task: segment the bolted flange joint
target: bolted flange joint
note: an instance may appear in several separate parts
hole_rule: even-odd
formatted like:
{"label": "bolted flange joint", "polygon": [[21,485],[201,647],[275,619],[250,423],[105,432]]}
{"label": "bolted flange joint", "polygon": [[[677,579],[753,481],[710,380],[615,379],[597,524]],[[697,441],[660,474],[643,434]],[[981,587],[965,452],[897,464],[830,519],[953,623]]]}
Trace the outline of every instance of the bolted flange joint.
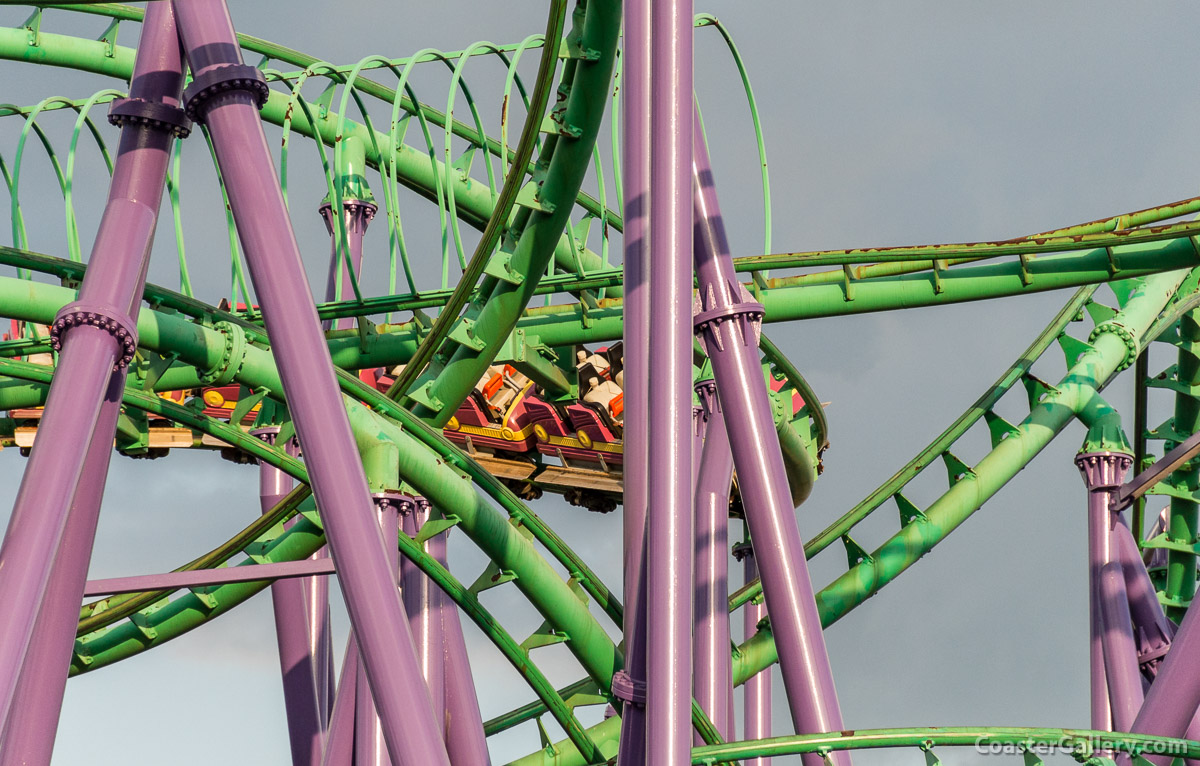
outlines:
{"label": "bolted flange joint", "polygon": [[58,312],[50,328],[50,346],[56,351],[61,350],[66,333],[71,329],[78,326],[92,326],[106,331],[115,338],[120,346],[117,359],[113,367],[114,371],[125,368],[135,355],[137,344],[136,324],[129,316],[105,306],[76,301],[65,306]]}
{"label": "bolted flange joint", "polygon": [[205,72],[195,79],[184,91],[184,109],[188,118],[197,123],[204,124],[211,100],[214,96],[227,92],[238,90],[248,92],[254,97],[257,106],[260,110],[265,104],[269,96],[269,89],[263,74],[255,66],[230,64],[213,68]]}
{"label": "bolted flange joint", "polygon": [[731,552],[736,561],[740,562],[749,556],[753,556],[753,549],[751,543],[746,541],[734,545]]}
{"label": "bolted flange joint", "polygon": [[1116,373],[1126,369],[1134,364],[1140,351],[1138,343],[1129,329],[1113,321],[1106,321],[1096,326],[1089,335],[1089,344],[1093,344],[1102,334],[1109,333],[1113,334],[1123,341],[1126,347],[1126,354],[1116,369]]}
{"label": "bolted flange joint", "polygon": [[1132,465],[1133,456],[1123,452],[1089,452],[1077,454],[1074,461],[1082,474],[1087,490],[1111,490],[1121,486],[1126,473]]}
{"label": "bolted flange joint", "polygon": [[123,98],[114,100],[111,104],[108,116],[109,123],[120,128],[130,125],[148,127],[169,133],[180,139],[186,138],[190,135],[192,124],[183,109],[163,103],[136,98]]}
{"label": "bolted flange joint", "polygon": [[715,381],[711,378],[707,378],[699,381],[693,386],[698,398],[706,420],[711,419],[719,410],[718,395]]}
{"label": "bolted flange joint", "polygon": [[628,703],[644,707],[646,700],[646,681],[632,678],[626,670],[622,669],[615,672],[611,681],[611,690],[614,696]]}
{"label": "bolted flange joint", "polygon": [[378,510],[393,509],[402,517],[406,517],[414,512],[417,508],[416,499],[405,493],[394,490],[387,490],[380,492],[372,493],[371,496]]}
{"label": "bolted flange joint", "polygon": [[247,346],[247,342],[245,334],[241,327],[233,323],[223,321],[215,324],[214,329],[220,332],[224,339],[224,346],[221,361],[209,368],[200,372],[200,380],[208,385],[221,386],[231,383],[244,364]]}
{"label": "bolted flange joint", "polygon": [[761,303],[754,301],[752,296],[741,283],[735,283],[740,300],[728,305],[718,299],[712,285],[703,285],[693,299],[693,323],[698,341],[706,353],[710,353],[707,344],[710,339],[716,344],[718,350],[724,350],[721,328],[728,324],[732,330],[732,340],[736,341],[740,332],[742,342],[750,343],[749,331],[753,332],[753,344],[758,345],[765,309]]}

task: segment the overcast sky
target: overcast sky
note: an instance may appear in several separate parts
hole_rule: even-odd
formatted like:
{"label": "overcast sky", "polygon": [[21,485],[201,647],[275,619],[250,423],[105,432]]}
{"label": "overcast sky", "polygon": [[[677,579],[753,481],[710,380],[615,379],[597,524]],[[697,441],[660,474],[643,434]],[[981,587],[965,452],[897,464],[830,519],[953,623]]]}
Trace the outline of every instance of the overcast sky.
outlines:
{"label": "overcast sky", "polygon": [[[1200,99],[1176,74],[1193,70],[1199,7],[1192,3],[964,3],[931,1],[896,3],[707,2],[695,9],[720,16],[740,46],[758,98],[771,164],[775,251],[969,241],[1017,236],[1196,195],[1200,163],[1193,146]],[[847,728],[988,724],[1082,727],[1088,723],[1084,491],[1072,460],[1084,430],[1073,424],[1035,462],[923,562],[826,632]],[[871,491],[956,418],[1017,356],[1070,295],[1053,293],[994,302],[774,326],[772,334],[826,402],[833,444],[812,497],[799,511],[801,531],[810,537]],[[224,618],[151,653],[69,682],[55,763],[289,763],[269,599],[262,594]],[[165,571],[220,542],[258,513],[256,470],[219,461],[214,454],[178,451],[157,462],[113,459],[92,569],[94,577]],[[452,51],[480,39],[513,43],[544,28],[541,3],[254,3],[234,1],[231,12],[239,29],[339,63],[352,63],[370,52],[400,57],[429,45]],[[712,29],[697,32],[696,79],[723,208],[736,256],[762,253],[762,213],[753,137],[734,69]],[[203,143],[193,138],[184,146],[190,265],[198,296],[214,302],[229,289],[221,210]],[[547,497],[536,508],[617,589],[621,515],[597,516]],[[314,287],[321,292],[328,241],[314,210],[321,197],[312,145],[298,140],[292,162],[291,208]],[[21,192],[33,249],[65,256],[60,197],[45,160],[31,156]],[[48,94],[81,98],[118,82],[3,63],[4,101],[31,105]],[[502,712],[530,698],[511,670],[468,628],[485,717]],[[423,274],[436,270],[437,217],[411,199],[404,223]],[[86,244],[93,235],[105,186],[99,160],[81,154],[81,233]],[[503,71],[480,63],[477,95],[489,126],[496,126]],[[10,449],[0,455],[0,521],[5,522],[25,461]],[[528,725],[492,742],[497,763],[538,748],[536,731]],[[173,241],[162,229],[150,279],[177,285]],[[884,509],[854,537],[871,550],[897,529],[892,509]],[[378,218],[367,239],[368,275],[383,276],[388,231]],[[49,11],[42,29],[98,36],[104,25]],[[452,568],[468,583],[484,565],[458,535],[452,543]],[[835,545],[812,563],[815,585],[824,587],[845,565]],[[557,684],[578,678],[578,666],[552,651],[536,657]],[[420,97],[441,108],[448,77],[431,64]],[[498,591],[486,603],[537,623],[523,601]],[[937,470],[907,496],[925,506],[943,490]],[[20,124],[0,119],[0,154],[12,158]],[[1106,396],[1131,414],[1131,389],[1122,378]],[[1064,367],[1053,349],[1038,374],[1056,381]],[[987,450],[978,434],[959,456],[975,463]],[[776,732],[791,731],[777,680]],[[23,10],[0,9],[5,24],[20,24]],[[946,752],[944,763],[971,763],[977,756]],[[1152,357],[1152,373],[1171,364],[1169,351]],[[346,628],[338,606],[338,655]],[[119,42],[133,45],[137,27],[128,28]],[[916,751],[895,762],[924,763]]]}

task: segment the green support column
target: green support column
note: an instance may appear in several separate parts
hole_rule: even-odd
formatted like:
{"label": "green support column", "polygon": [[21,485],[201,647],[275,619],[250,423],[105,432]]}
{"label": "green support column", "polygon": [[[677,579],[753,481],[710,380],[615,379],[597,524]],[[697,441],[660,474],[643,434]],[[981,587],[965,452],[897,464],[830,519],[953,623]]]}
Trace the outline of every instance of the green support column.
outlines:
{"label": "green support column", "polygon": [[[1187,463],[1164,483],[1171,493],[1167,534],[1172,547],[1168,551],[1168,565],[1164,599],[1167,616],[1177,622],[1181,620],[1196,590],[1196,554],[1180,549],[1195,545],[1200,518],[1200,508],[1194,498],[1200,478],[1200,462],[1193,459]],[[1200,325],[1194,312],[1182,317],[1179,324],[1180,343],[1175,378],[1175,406],[1173,424],[1175,434],[1185,437],[1200,429],[1200,356],[1195,345],[1200,339]],[[1174,442],[1164,445],[1165,450],[1175,447]]]}

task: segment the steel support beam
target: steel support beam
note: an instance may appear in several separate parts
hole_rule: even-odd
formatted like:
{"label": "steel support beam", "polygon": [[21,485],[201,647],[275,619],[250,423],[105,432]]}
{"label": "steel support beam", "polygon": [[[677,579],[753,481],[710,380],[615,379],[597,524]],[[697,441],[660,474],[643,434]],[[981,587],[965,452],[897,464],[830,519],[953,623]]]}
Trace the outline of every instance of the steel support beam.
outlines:
{"label": "steel support beam", "polygon": [[266,86],[253,68],[244,66],[225,0],[188,0],[174,3],[180,31],[194,79],[187,106],[208,127],[247,261],[300,440],[350,616],[361,651],[361,658],[394,766],[450,764],[431,712],[410,703],[422,685],[407,622],[389,565],[386,544],[375,519],[363,471],[282,196],[257,109],[266,99]]}

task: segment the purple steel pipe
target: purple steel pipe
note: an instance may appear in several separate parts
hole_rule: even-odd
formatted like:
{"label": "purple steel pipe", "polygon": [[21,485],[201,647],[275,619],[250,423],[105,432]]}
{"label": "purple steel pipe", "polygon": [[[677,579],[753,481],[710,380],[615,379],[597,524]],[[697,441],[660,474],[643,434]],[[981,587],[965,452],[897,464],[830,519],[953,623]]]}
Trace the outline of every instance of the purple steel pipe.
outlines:
{"label": "purple steel pipe", "polygon": [[[71,512],[71,522],[64,532],[43,603],[35,624],[36,641],[32,642],[26,655],[8,722],[0,739],[0,763],[4,766],[48,766],[51,760],[79,618],[79,598],[88,570],[112,446],[102,440],[93,440],[89,446]],[[115,429],[121,407],[123,383],[114,376],[99,415],[97,430]]]}
{"label": "purple steel pipe", "polygon": [[[625,430],[624,435],[623,514],[623,568],[625,668],[621,672],[635,686],[644,684],[646,676],[645,637],[645,584],[643,573],[645,550],[649,406],[649,306],[647,240],[649,209],[651,108],[650,85],[652,49],[650,30],[651,0],[627,0],[624,13],[623,130],[622,174],[624,223],[623,242],[624,308],[623,321]],[[618,760],[619,766],[641,766],[645,758],[645,706],[628,701],[623,705]]]}
{"label": "purple steel pipe", "polygon": [[1139,671],[1138,658],[1125,588],[1125,581],[1120,564],[1113,562],[1103,566],[1100,576],[1099,590],[1103,632],[1104,659],[1112,717],[1115,731],[1128,731],[1134,720],[1143,701],[1142,677]]}
{"label": "purple steel pipe", "polygon": [[1110,506],[1113,490],[1121,485],[1125,473],[1132,463],[1132,457],[1124,453],[1102,452],[1079,453],[1074,460],[1084,479],[1088,492],[1089,613],[1089,620],[1091,727],[1095,730],[1112,731],[1112,712],[1109,700],[1109,688],[1106,672],[1103,639],[1103,622],[1100,603],[1100,573],[1105,564],[1113,560],[1112,531],[1114,520]]}
{"label": "purple steel pipe", "polygon": [[[361,662],[357,666],[358,676],[355,709],[355,739],[354,756],[355,766],[385,766],[388,762],[388,750],[383,738],[382,727],[366,682],[365,670]],[[401,525],[401,514],[411,515],[411,501],[386,494],[376,497],[377,518],[385,540],[397,540]],[[398,547],[392,544],[388,551],[388,562],[393,574],[393,581],[397,586],[400,565]]]}
{"label": "purple steel pipe", "polygon": [[[758,553],[757,563],[779,653],[780,666],[797,733],[833,732],[844,728],[805,557],[757,351],[761,305],[752,302],[734,272],[707,153],[697,120],[694,142],[695,174],[695,253],[699,292],[695,326],[708,352],[721,401],[747,522]],[[848,753],[834,752],[828,758],[839,766],[850,764]],[[822,766],[825,762],[820,754],[803,755],[804,764]]]}
{"label": "purple steel pipe", "polygon": [[[341,290],[337,290],[338,241],[337,223],[333,216],[331,204],[325,204],[320,207],[320,213],[332,238],[332,249],[325,296],[326,301],[344,300],[353,296],[351,285],[351,264],[355,275],[361,275],[361,268],[363,257],[363,240],[367,227],[377,210],[377,206],[369,202],[355,199],[348,199],[343,202],[343,213],[345,220],[347,236],[347,247],[350,265],[342,263],[342,273]],[[327,320],[323,322],[324,329],[353,329],[356,321],[352,316],[333,321]]]}
{"label": "purple steel pipe", "polygon": [[[744,725],[743,738],[748,740],[771,738],[772,700],[772,684],[771,669],[767,668],[751,677],[744,683]],[[766,604],[750,602],[743,609],[744,636],[747,640],[756,633],[758,624],[766,615]],[[743,559],[745,582],[750,583],[759,576],[753,549],[748,541],[737,547],[734,553]],[[745,766],[768,766],[772,759],[764,757],[746,760]]]}
{"label": "purple steel pipe", "polygon": [[1116,558],[1121,565],[1141,672],[1147,681],[1153,681],[1175,633],[1175,627],[1166,617],[1131,533],[1124,524],[1117,524],[1113,530]]}
{"label": "purple steel pipe", "polygon": [[305,559],[298,561],[288,561],[211,569],[177,571],[160,574],[101,579],[88,581],[83,596],[90,597],[168,589],[175,589],[267,580],[271,581],[329,575],[336,573],[331,559],[316,560]]}
{"label": "purple steel pipe", "polygon": [[353,762],[357,687],[359,661],[358,646],[355,636],[351,633],[348,640],[343,662],[340,683],[338,684],[321,766],[352,766]]}
{"label": "purple steel pipe", "polygon": [[[315,669],[309,645],[307,605],[302,580],[278,580],[270,586],[272,600],[293,766],[320,766],[326,722],[318,706]],[[268,463],[260,461],[260,501],[263,514],[267,513],[292,489],[293,481],[287,474]],[[277,427],[256,430],[253,435],[273,445],[279,432]],[[294,439],[289,439],[284,448],[289,455],[294,455],[299,451]]]}
{"label": "purple steel pipe", "polygon": [[[443,657],[445,678],[445,738],[451,762],[455,766],[490,766],[491,762],[487,746],[477,694],[458,610],[442,592],[441,597],[446,606],[441,612],[442,616]],[[431,552],[442,564],[446,564],[446,535],[439,535],[430,540]]]}
{"label": "purple steel pipe", "polygon": [[[711,381],[704,381],[697,387],[708,424],[701,457],[695,496],[696,529],[695,556],[695,575],[696,579],[694,645],[695,699],[727,741],[733,736],[732,681],[728,600],[728,540],[729,498],[733,467],[733,461],[716,391]],[[703,743],[696,734],[696,745]]]}
{"label": "purple steel pipe", "polygon": [[194,80],[187,106],[208,126],[268,333],[311,478],[366,673],[394,766],[450,763],[431,711],[411,702],[423,687],[408,625],[389,565],[386,545],[375,518],[363,470],[280,189],[257,109],[267,91],[260,73],[242,64],[234,30],[224,0],[187,0],[174,5]]}
{"label": "purple steel pipe", "polygon": [[650,766],[682,766],[689,764],[692,739],[690,715],[692,666],[691,634],[693,544],[691,462],[692,341],[690,307],[692,288],[692,217],[689,202],[691,186],[693,67],[692,57],[693,7],[691,0],[660,0],[651,6],[651,32],[654,42],[651,64],[651,155],[649,249],[650,253],[650,357],[655,363],[650,387],[649,472],[654,478],[647,488],[646,572],[647,658],[646,689],[646,763]]}
{"label": "purple steel pipe", "polygon": [[[1171,648],[1166,656],[1131,728],[1132,732],[1182,738],[1187,733],[1200,705],[1200,630],[1196,626],[1200,610],[1189,609],[1174,637]],[[1168,764],[1171,758],[1146,755],[1153,763]]]}
{"label": "purple steel pipe", "polygon": [[[0,622],[0,720],[7,719],[19,672],[49,583],[54,558],[64,536],[91,439],[110,447],[116,422],[102,433],[95,429],[113,375],[123,385],[125,368],[136,347],[136,320],[174,132],[168,123],[134,121],[123,129],[107,201],[78,300],[60,311],[50,332],[56,345],[62,343],[59,361],[33,451],[21,483],[0,554],[0,602],[5,605],[5,619]],[[170,10],[157,10],[147,16],[130,86],[131,98],[118,103],[135,111],[146,110],[185,125],[176,107],[182,82],[180,56]],[[76,609],[83,585],[72,598]],[[82,485],[85,494],[96,488]]]}
{"label": "purple steel pipe", "polygon": [[[428,689],[432,713],[438,724],[437,730],[440,736],[444,729],[445,713],[444,656],[440,602],[441,591],[407,558],[400,562],[401,590],[416,648],[418,660]],[[416,537],[421,527],[429,517],[430,505],[422,498],[417,498],[417,508],[403,518],[404,532],[411,537]],[[426,542],[426,551],[430,553],[430,543]]]}

